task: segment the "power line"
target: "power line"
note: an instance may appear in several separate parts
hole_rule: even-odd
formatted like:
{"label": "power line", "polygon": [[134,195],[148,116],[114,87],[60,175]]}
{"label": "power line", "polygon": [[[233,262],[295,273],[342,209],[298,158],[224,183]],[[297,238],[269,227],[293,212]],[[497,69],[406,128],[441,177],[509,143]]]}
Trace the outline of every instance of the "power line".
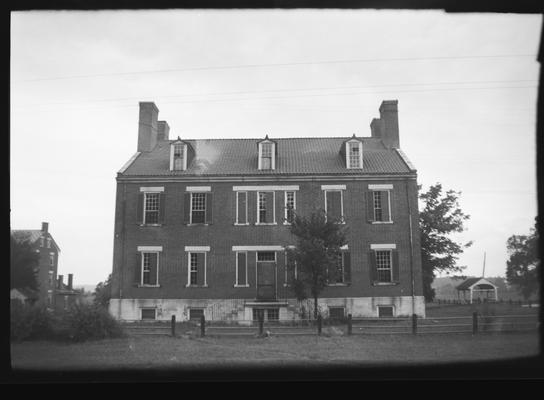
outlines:
{"label": "power line", "polygon": [[[103,99],[85,100],[83,102],[91,103],[123,101],[134,100],[139,100],[143,97],[149,98],[151,97],[160,99],[197,96],[215,96],[244,94],[263,93],[294,92],[301,91],[335,90],[352,89],[362,89],[378,87],[415,86],[449,85],[474,84],[478,83],[482,84],[495,83],[513,83],[536,82],[538,80],[504,80],[500,81],[468,81],[446,82],[422,83],[405,83],[357,86],[324,87],[316,88],[277,89],[258,90],[250,91],[217,92],[213,93],[191,94],[156,96],[147,96]],[[517,88],[534,87],[532,86],[510,86],[506,87],[459,88],[439,88],[423,89],[419,91],[426,91],[456,89],[458,90],[471,89]],[[39,106],[66,105],[73,105],[75,102],[58,102],[54,103],[45,103],[15,106],[17,108]],[[276,98],[303,97],[326,96],[331,95],[358,94],[361,92],[355,93],[328,93],[317,95],[304,94],[292,96],[273,97]],[[213,100],[196,100],[195,102],[220,101],[227,101],[231,100],[235,101],[238,99],[217,99]],[[396,92],[411,92],[405,90],[395,91]],[[383,92],[365,92],[368,93],[385,93]],[[194,101],[183,101],[186,102],[192,102]]]}
{"label": "power line", "polygon": [[463,56],[447,56],[425,57],[387,58],[344,60],[313,61],[303,62],[275,63],[265,64],[247,64],[220,66],[209,66],[169,69],[122,72],[116,72],[97,74],[77,75],[29,79],[25,80],[13,81],[13,83],[33,82],[44,81],[73,79],[92,78],[96,77],[115,76],[132,75],[158,73],[165,73],[212,70],[221,70],[249,68],[278,67],[324,64],[342,64],[357,63],[380,62],[386,61],[390,62],[440,60],[467,59],[509,58],[516,57],[538,57],[534,54],[519,54],[515,55],[485,55]]}

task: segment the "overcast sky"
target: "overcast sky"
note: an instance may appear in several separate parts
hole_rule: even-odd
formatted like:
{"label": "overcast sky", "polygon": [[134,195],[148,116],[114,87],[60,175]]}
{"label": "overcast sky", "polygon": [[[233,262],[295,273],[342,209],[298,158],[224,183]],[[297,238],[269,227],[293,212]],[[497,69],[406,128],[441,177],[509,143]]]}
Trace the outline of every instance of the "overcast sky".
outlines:
{"label": "overcast sky", "polygon": [[539,65],[536,61],[542,21],[541,15],[489,14],[448,14],[438,11],[294,10],[234,11],[192,11],[16,12],[11,17],[11,229],[39,229],[45,220],[61,249],[58,274],[74,273],[74,284],[94,284],[105,279],[112,270],[116,173],[137,149],[138,101],[154,101],[160,110],[159,119],[169,122],[171,138],[277,137],[370,136],[370,121],[379,115],[378,108],[382,100],[399,99],[400,145],[417,169],[419,182],[425,189],[439,181],[446,189],[461,190],[460,205],[471,217],[460,240],[475,242],[460,259],[468,275],[481,275],[484,251],[487,255],[486,276],[504,276],[506,265],[506,240],[512,234],[528,234],[536,215],[536,105]]}

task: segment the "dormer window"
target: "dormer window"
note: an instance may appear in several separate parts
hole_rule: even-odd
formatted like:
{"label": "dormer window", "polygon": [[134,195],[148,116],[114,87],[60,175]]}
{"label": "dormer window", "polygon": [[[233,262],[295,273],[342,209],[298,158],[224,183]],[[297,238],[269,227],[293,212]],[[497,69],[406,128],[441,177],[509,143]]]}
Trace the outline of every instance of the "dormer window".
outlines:
{"label": "dormer window", "polygon": [[177,171],[181,171],[186,170],[187,166],[187,146],[178,136],[178,140],[177,140],[171,144],[170,155],[170,170]]}
{"label": "dormer window", "polygon": [[259,170],[274,170],[275,168],[276,144],[272,141],[268,139],[268,135],[264,140],[258,143],[259,156],[258,167]]}
{"label": "dormer window", "polygon": [[363,165],[362,154],[362,143],[358,138],[357,140],[354,135],[353,138],[345,143],[346,149],[345,147],[346,164],[347,169],[361,169]]}

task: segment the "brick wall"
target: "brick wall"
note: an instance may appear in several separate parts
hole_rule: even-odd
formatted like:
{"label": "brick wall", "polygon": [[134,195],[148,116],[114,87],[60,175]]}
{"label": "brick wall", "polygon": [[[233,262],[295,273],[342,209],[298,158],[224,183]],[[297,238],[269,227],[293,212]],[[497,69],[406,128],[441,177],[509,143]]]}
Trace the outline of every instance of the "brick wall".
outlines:
{"label": "brick wall", "polygon": [[[255,278],[255,252],[248,252],[248,288],[234,288],[236,259],[231,246],[270,245],[286,245],[295,244],[295,240],[283,224],[284,206],[284,192],[276,192],[275,208],[277,226],[255,226],[257,210],[257,193],[253,191],[248,192],[248,210],[249,226],[235,226],[236,196],[232,188],[236,185],[259,185],[259,183],[237,182],[204,182],[200,183],[174,182],[135,183],[119,179],[117,186],[113,271],[113,298],[154,299],[254,299],[256,295]],[[417,185],[415,177],[383,180],[320,181],[316,180],[284,181],[260,183],[264,185],[299,185],[296,197],[297,214],[307,214],[318,208],[324,208],[324,195],[321,184],[346,184],[343,196],[344,214],[349,227],[348,244],[351,255],[351,285],[344,287],[327,287],[322,295],[329,298],[342,297],[367,297],[410,296],[412,292],[412,269],[414,278],[414,295],[422,295],[417,203]],[[399,258],[400,284],[392,286],[372,286],[368,258],[371,244],[395,243]],[[211,186],[213,197],[213,224],[206,226],[186,226],[183,222],[183,200],[186,186]],[[141,226],[137,219],[138,195],[142,186],[164,186],[165,213],[163,225],[159,227]],[[366,218],[366,194],[369,184],[394,184],[391,194],[392,224],[369,224]],[[162,246],[159,262],[159,287],[136,287],[134,270],[138,262],[137,246]],[[210,246],[211,250],[207,255],[207,287],[186,287],[188,272],[188,258],[184,246]],[[279,298],[290,296],[288,289],[283,288],[285,272],[283,252],[277,252],[277,284]],[[413,257],[411,258],[410,245],[408,199],[411,207]]]}

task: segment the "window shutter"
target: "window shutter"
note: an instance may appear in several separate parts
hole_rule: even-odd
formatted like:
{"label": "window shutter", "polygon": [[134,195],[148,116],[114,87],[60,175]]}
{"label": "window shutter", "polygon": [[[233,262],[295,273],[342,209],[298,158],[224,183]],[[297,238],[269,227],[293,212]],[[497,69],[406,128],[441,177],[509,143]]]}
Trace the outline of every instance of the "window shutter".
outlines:
{"label": "window shutter", "polygon": [[382,212],[382,221],[388,221],[390,220],[389,215],[390,215],[389,204],[389,191],[381,191],[380,194],[381,198]]}
{"label": "window shutter", "polygon": [[205,269],[204,261],[204,257],[205,257],[204,253],[196,253],[197,261],[197,285],[202,286],[204,285],[204,267]]}
{"label": "window shutter", "polygon": [[373,191],[368,191],[367,194],[366,198],[367,220],[369,222],[373,222],[374,220],[374,208],[373,195]]}
{"label": "window shutter", "polygon": [[141,278],[142,258],[142,253],[138,252],[136,258],[136,263],[134,269],[134,281],[135,285],[137,285],[141,284]]}
{"label": "window shutter", "polygon": [[327,194],[327,212],[328,216],[335,220],[341,218],[341,192],[337,191],[328,191]]}
{"label": "window shutter", "polygon": [[375,258],[375,251],[371,251],[367,254],[369,254],[369,266],[370,278],[371,284],[373,284],[377,282],[377,272]]}
{"label": "window shutter", "polygon": [[263,222],[268,223],[272,223],[274,215],[273,216],[274,210],[274,202],[273,193],[271,192],[266,192],[264,193],[265,197],[265,211],[266,209],[265,221],[260,221]]}
{"label": "window shutter", "polygon": [[212,224],[213,222],[213,193],[209,192],[210,193],[206,193],[206,203],[205,220],[206,224]]}
{"label": "window shutter", "polygon": [[157,270],[158,264],[157,266],[158,257],[158,253],[152,253],[150,259],[150,275],[149,284],[152,285],[156,285],[157,283]]}
{"label": "window shutter", "polygon": [[137,214],[137,224],[143,224],[144,222],[143,217],[144,197],[144,193],[139,193],[138,195]]}
{"label": "window shutter", "polygon": [[159,212],[158,223],[160,224],[164,224],[165,204],[165,197],[164,193],[159,193]]}
{"label": "window shutter", "polygon": [[343,254],[344,268],[344,283],[349,284],[351,283],[351,267],[350,252],[344,252]]}
{"label": "window shutter", "polygon": [[183,222],[184,224],[188,224],[190,223],[191,197],[191,193],[187,192],[188,193],[184,193],[183,210],[184,221]]}
{"label": "window shutter", "polygon": [[246,253],[240,252],[236,254],[238,258],[237,265],[237,273],[238,279],[237,284],[241,285],[245,285],[247,284],[246,277]]}
{"label": "window shutter", "polygon": [[237,205],[238,209],[238,223],[247,223],[247,192],[239,192],[237,198],[238,196],[238,203]]}
{"label": "window shutter", "polygon": [[394,282],[398,282],[400,281],[399,272],[399,268],[398,251],[396,250],[392,250],[392,281]]}

